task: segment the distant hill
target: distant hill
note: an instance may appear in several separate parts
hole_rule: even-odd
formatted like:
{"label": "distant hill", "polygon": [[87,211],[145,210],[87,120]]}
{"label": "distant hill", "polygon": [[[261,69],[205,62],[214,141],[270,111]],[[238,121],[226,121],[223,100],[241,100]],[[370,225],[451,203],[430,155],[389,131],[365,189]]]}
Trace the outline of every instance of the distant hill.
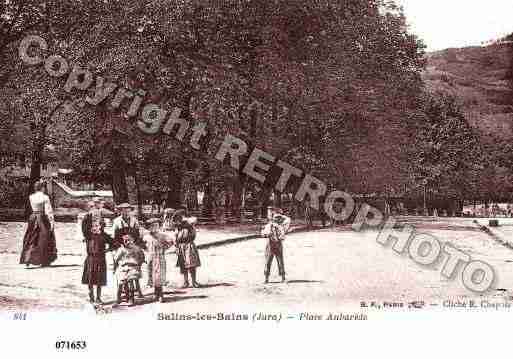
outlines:
{"label": "distant hill", "polygon": [[471,47],[456,49],[448,49],[427,54],[427,68],[423,75],[429,91],[443,91],[455,95],[460,101],[471,124],[481,130],[483,134],[491,133],[506,138],[513,138],[513,92],[508,82],[507,77],[513,57],[513,42],[502,42],[483,47]]}

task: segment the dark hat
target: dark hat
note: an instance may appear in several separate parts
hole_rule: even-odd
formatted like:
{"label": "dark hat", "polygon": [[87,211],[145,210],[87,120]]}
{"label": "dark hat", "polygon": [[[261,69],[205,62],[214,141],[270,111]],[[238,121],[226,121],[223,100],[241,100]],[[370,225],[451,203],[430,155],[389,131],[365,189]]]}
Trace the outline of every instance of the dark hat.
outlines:
{"label": "dark hat", "polygon": [[39,179],[34,185],[34,190],[37,191],[41,191],[46,185],[46,181],[43,179]]}
{"label": "dark hat", "polygon": [[122,203],[118,205],[117,208],[120,209],[128,208],[133,209],[134,207],[128,203]]}
{"label": "dark hat", "polygon": [[274,216],[273,221],[274,223],[282,225],[285,219],[283,216]]}

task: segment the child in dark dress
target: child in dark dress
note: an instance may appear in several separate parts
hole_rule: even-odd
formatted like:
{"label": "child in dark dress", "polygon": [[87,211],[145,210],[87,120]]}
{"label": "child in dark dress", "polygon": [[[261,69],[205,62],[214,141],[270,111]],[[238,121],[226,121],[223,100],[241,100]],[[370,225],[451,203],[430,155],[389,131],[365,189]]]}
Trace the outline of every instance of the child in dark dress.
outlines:
{"label": "child in dark dress", "polygon": [[112,246],[111,238],[103,231],[102,225],[99,221],[94,221],[89,224],[86,222],[85,226],[90,227],[84,231],[88,234],[85,237],[87,256],[84,263],[84,267],[82,279],[83,284],[88,285],[89,291],[89,298],[91,303],[95,303],[94,294],[94,286],[96,286],[96,303],[102,304],[101,295],[101,287],[107,284],[106,276],[107,267],[106,262],[106,245]]}

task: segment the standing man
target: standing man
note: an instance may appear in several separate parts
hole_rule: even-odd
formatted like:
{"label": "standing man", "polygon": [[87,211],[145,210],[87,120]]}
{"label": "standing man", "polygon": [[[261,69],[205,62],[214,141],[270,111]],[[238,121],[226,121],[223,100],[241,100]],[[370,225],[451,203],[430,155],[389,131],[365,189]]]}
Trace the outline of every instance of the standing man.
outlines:
{"label": "standing man", "polygon": [[265,225],[261,232],[262,236],[269,239],[266,247],[265,256],[265,261],[266,261],[264,273],[265,277],[265,283],[269,282],[270,270],[274,257],[277,259],[279,273],[282,278],[282,282],[285,282],[285,272],[283,254],[283,246],[282,242],[285,238],[285,235],[288,231],[290,226],[291,220],[290,218],[282,214],[282,210],[275,207],[268,207],[268,218],[269,222]]}
{"label": "standing man", "polygon": [[90,233],[91,229],[93,223],[99,223],[101,227],[102,232],[104,232],[105,226],[105,212],[103,209],[103,202],[101,198],[95,196],[92,200],[89,210],[82,220],[82,232],[85,240],[87,240]]}
{"label": "standing man", "polygon": [[[116,207],[122,213],[113,220],[112,228],[114,248],[119,248],[123,243],[123,237],[127,235],[131,238],[131,242],[142,249],[146,249],[146,246],[141,237],[139,223],[136,217],[132,213],[134,207],[127,203],[123,203]],[[139,298],[143,298],[141,287],[138,278],[135,283]]]}
{"label": "standing man", "polygon": [[142,241],[139,228],[139,223],[136,217],[132,213],[134,207],[127,203],[123,203],[117,206],[117,208],[120,213],[120,215],[113,220],[112,226],[112,230],[114,242],[117,246],[121,245],[122,241],[121,237],[125,234],[129,234],[132,238],[135,244],[143,248],[144,248],[144,244]]}

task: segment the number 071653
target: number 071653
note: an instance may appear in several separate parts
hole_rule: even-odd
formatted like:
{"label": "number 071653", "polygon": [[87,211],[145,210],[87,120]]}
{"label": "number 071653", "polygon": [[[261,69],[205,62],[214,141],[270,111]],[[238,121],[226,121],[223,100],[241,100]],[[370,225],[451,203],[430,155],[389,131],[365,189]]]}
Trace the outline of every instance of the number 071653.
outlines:
{"label": "number 071653", "polygon": [[87,345],[86,341],[70,341],[62,340],[60,341],[56,341],[55,346],[57,350],[82,350],[86,349]]}

